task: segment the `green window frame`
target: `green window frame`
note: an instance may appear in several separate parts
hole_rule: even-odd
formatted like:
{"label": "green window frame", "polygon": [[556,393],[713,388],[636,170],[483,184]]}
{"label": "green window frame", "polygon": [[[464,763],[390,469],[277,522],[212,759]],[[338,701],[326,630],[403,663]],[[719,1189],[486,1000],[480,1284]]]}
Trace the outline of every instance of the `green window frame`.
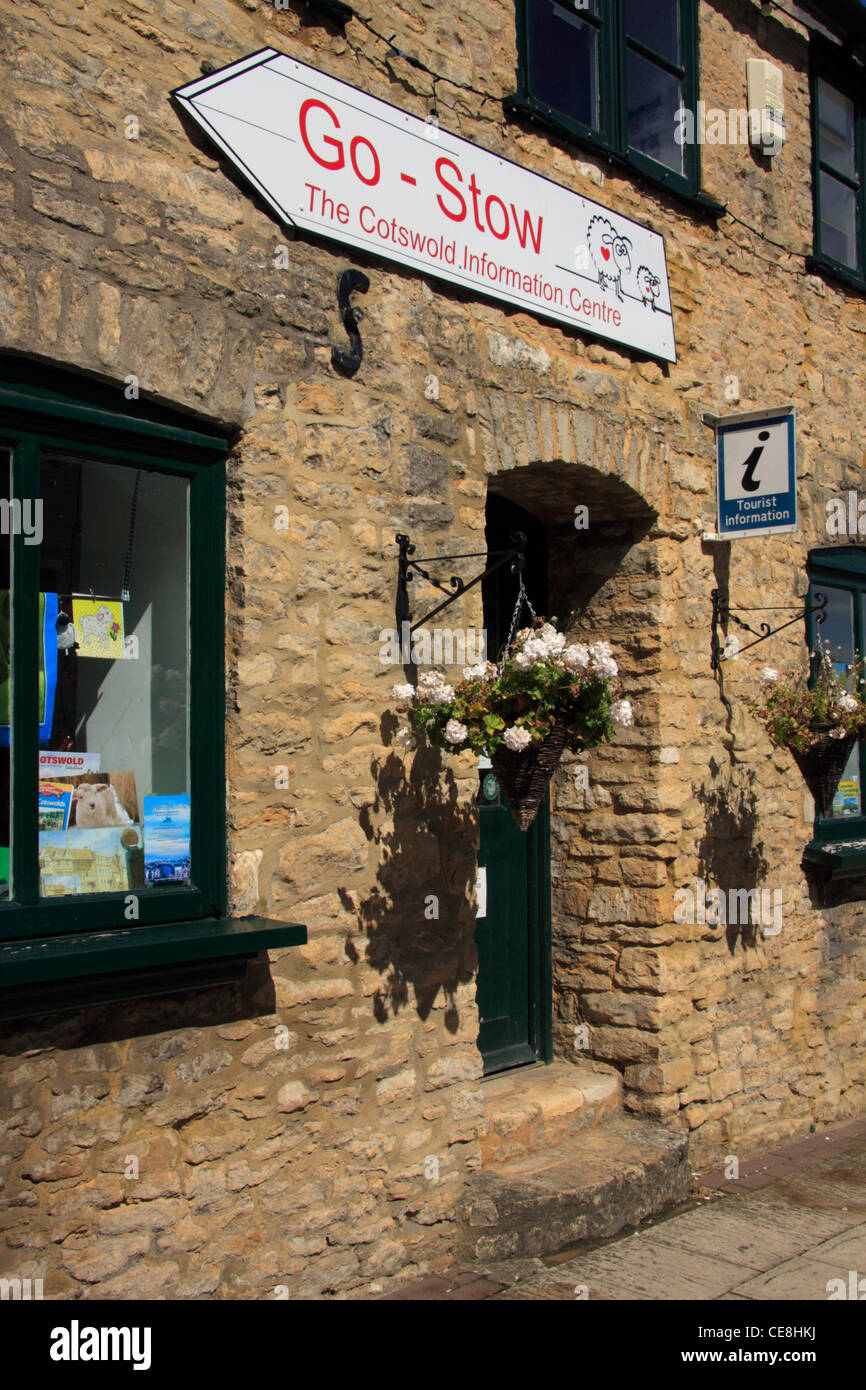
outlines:
{"label": "green window frame", "polygon": [[[682,172],[670,167],[629,144],[628,73],[630,65],[639,61],[680,82],[682,106],[696,114],[699,91],[699,33],[698,0],[674,0],[678,7],[678,35],[676,56],[663,52],[664,43],[652,43],[628,30],[626,0],[590,0],[587,9],[556,0],[516,0],[518,64],[516,94],[506,102],[506,108],[610,158],[615,164],[675,194],[700,210],[721,216],[725,208],[701,192],[700,150],[696,142],[682,144]],[[598,113],[595,120],[587,123],[540,95],[541,84],[535,70],[534,6],[554,6],[568,23],[579,23],[593,32],[597,59]]]}
{"label": "green window frame", "polygon": [[[226,436],[176,412],[124,399],[122,387],[104,388],[60,372],[11,361],[0,366],[0,446],[11,451],[10,498],[39,498],[42,450],[70,458],[179,476],[188,481],[189,663],[188,725],[191,814],[189,883],[139,893],[136,925],[125,919],[125,892],[49,897],[39,896],[38,791],[39,731],[31,713],[38,703],[40,545],[28,544],[22,528],[11,537],[11,660],[10,899],[0,901],[0,989],[121,971],[163,970],[162,982],[138,993],[170,992],[172,967],[187,966],[184,987],[190,987],[189,962],[212,962],[306,941],[306,929],[293,924],[227,917],[225,726],[225,632]],[[85,998],[101,996],[96,988]]]}
{"label": "green window frame", "polygon": [[[850,596],[852,619],[851,637],[854,652],[864,653],[866,634],[866,548],[851,545],[810,550],[807,567],[808,589],[807,610],[811,610],[827,589]],[[866,814],[866,739],[858,744],[860,804],[860,815],[821,818],[816,811],[812,842],[805,856],[835,871],[866,873]],[[811,611],[806,612],[806,637],[809,653],[818,651],[822,625]]]}
{"label": "green window frame", "polygon": [[[811,47],[810,76],[812,146],[813,233],[813,254],[807,258],[807,268],[841,281],[851,288],[866,290],[866,91],[863,68],[855,66],[838,48],[831,49],[819,40],[813,40]],[[850,240],[851,252],[846,256],[840,254],[840,228],[831,219],[840,215],[830,207],[833,196],[842,198],[853,211],[854,224]],[[847,105],[852,112],[851,140],[842,139],[822,117],[830,114],[828,98],[838,97],[837,109]]]}

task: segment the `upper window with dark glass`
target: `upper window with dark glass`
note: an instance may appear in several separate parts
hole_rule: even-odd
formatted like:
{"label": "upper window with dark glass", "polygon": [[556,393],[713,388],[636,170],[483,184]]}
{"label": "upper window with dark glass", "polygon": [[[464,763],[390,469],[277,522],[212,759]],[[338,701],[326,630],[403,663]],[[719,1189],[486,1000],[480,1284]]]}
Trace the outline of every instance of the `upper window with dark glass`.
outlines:
{"label": "upper window with dark glass", "polygon": [[695,194],[699,191],[698,149],[684,138],[694,123],[683,122],[680,111],[696,111],[698,85],[697,0],[525,0],[517,0],[519,60],[517,106],[585,143],[625,157],[639,171],[680,192]]}
{"label": "upper window with dark glass", "polygon": [[819,46],[813,53],[812,84],[812,128],[814,174],[815,256],[831,270],[835,269],[866,284],[866,96],[862,72],[849,71],[841,55],[829,55]]}

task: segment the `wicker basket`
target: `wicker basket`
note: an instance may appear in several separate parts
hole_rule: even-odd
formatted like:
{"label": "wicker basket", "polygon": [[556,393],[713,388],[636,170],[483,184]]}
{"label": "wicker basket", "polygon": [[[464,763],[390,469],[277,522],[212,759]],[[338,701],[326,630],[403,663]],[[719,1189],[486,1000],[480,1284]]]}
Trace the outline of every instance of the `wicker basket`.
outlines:
{"label": "wicker basket", "polygon": [[514,819],[521,831],[526,831],[533,821],[552,777],[560,761],[568,735],[568,726],[564,720],[557,719],[549,736],[541,745],[528,747],[524,752],[515,752],[502,745],[491,755],[491,761]]}
{"label": "wicker basket", "polygon": [[815,801],[818,814],[825,819],[830,815],[834,797],[852,749],[857,740],[855,734],[841,738],[832,738],[827,735],[821,742],[805,752],[790,750]]}

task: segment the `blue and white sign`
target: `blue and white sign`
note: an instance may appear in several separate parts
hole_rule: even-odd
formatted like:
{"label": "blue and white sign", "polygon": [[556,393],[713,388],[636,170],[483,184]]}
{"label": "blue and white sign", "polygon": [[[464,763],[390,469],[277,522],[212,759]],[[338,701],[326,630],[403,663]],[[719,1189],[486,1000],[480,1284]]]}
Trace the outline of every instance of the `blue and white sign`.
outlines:
{"label": "blue and white sign", "polygon": [[751,412],[715,419],[717,450],[717,532],[725,537],[790,533],[797,529],[797,490],[795,440],[795,412],[792,405],[771,410]]}

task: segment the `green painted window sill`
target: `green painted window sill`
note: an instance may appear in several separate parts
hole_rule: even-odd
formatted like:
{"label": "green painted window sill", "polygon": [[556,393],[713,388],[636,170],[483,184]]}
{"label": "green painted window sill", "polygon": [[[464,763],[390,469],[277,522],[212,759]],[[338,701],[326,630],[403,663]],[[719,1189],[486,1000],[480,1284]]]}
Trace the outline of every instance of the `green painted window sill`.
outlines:
{"label": "green painted window sill", "polygon": [[[0,1011],[5,1012],[9,1003],[7,993],[21,987],[40,985],[40,1013],[52,1007],[49,995],[53,982],[94,981],[105,976],[117,977],[108,991],[95,985],[84,998],[103,999],[107,992],[115,998],[125,997],[121,976],[130,982],[130,997],[141,997],[148,992],[144,975],[157,971],[161,984],[156,993],[172,992],[166,986],[182,989],[194,987],[197,968],[204,967],[203,978],[218,964],[243,963],[260,951],[304,944],[308,938],[305,926],[255,917],[188,921],[13,941],[0,944]],[[73,998],[67,989],[63,997]]]}
{"label": "green painted window sill", "polygon": [[803,857],[805,862],[824,871],[832,881],[844,878],[866,876],[866,838],[846,841],[813,841],[806,847]]}

